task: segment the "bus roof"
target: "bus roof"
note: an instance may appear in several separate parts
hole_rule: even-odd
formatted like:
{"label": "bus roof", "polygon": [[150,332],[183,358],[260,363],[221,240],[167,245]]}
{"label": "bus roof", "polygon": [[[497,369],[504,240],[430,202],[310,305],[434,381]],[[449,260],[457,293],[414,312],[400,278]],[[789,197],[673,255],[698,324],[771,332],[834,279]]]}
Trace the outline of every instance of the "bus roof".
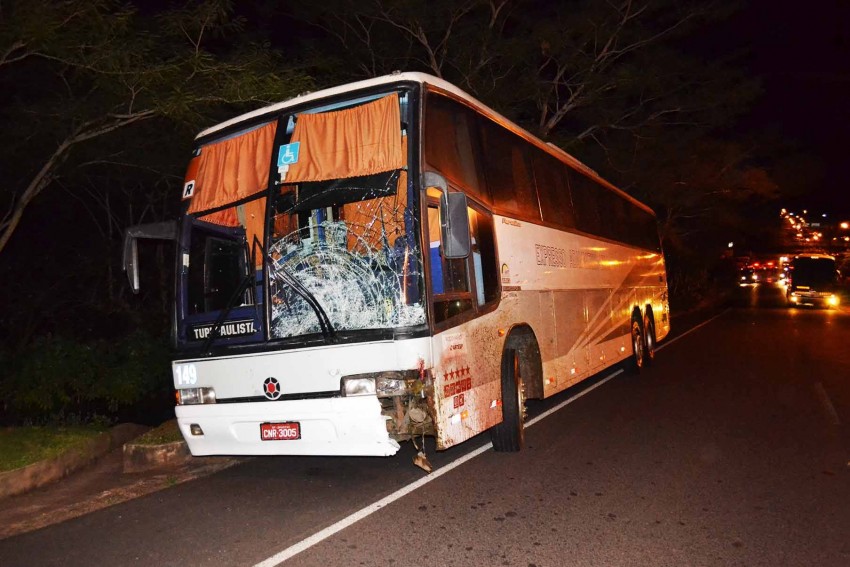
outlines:
{"label": "bus roof", "polygon": [[298,106],[330,97],[373,87],[404,82],[413,82],[428,86],[435,90],[447,92],[476,110],[563,161],[641,208],[654,215],[654,211],[646,205],[601,177],[597,172],[558,146],[542,140],[459,88],[445,80],[426,73],[416,72],[396,72],[391,74],[349,83],[338,86],[307,93],[245,113],[201,131],[195,139],[200,139],[243,122],[292,107]]}

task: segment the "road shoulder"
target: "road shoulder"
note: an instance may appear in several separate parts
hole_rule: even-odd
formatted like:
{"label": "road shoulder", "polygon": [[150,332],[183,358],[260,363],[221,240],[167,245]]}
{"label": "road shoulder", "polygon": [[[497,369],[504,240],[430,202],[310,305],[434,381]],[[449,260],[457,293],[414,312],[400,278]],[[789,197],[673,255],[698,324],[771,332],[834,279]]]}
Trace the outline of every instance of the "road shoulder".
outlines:
{"label": "road shoulder", "polygon": [[[117,426],[118,432],[108,443],[105,452],[103,440],[88,446],[88,451],[77,452],[72,456],[65,455],[54,463],[38,463],[41,469],[57,470],[64,473],[57,479],[47,481],[48,476],[19,470],[14,486],[27,489],[0,499],[0,540],[58,523],[220,471],[241,461],[240,459],[217,457],[190,457],[179,451],[180,458],[162,457],[175,451],[162,452],[161,447],[154,445],[147,451],[135,448],[134,472],[125,472],[125,437],[131,440],[150,428],[139,426],[133,428]],[[70,462],[74,467],[64,468]]]}

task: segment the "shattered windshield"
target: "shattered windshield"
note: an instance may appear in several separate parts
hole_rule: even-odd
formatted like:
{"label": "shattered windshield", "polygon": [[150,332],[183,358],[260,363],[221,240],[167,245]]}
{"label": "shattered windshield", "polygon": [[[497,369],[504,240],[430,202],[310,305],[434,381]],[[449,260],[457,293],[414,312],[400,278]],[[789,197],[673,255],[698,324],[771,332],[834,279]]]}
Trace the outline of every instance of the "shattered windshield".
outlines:
{"label": "shattered windshield", "polygon": [[187,173],[183,193],[188,218],[181,241],[180,336],[189,341],[209,341],[222,336],[233,342],[261,341],[265,332],[262,314],[265,296],[269,298],[270,324],[268,337],[275,339],[321,333],[327,339],[342,331],[406,328],[426,323],[421,292],[421,254],[419,244],[417,189],[408,180],[408,125],[412,114],[409,92],[404,89],[333,101],[236,131],[197,148]]}
{"label": "shattered windshield", "polygon": [[281,338],[310,334],[367,329],[383,329],[418,325],[425,322],[425,311],[420,294],[421,256],[417,242],[413,209],[407,206],[407,188],[405,172],[394,171],[386,174],[321,183],[304,183],[282,187],[276,204],[268,259],[271,305],[271,336]]}
{"label": "shattered windshield", "polygon": [[276,149],[280,183],[272,205],[271,237],[267,257],[271,305],[271,338],[283,338],[316,333],[329,337],[340,331],[408,327],[425,323],[425,308],[420,294],[421,254],[418,242],[417,192],[408,179],[408,151],[409,95],[404,91],[373,95],[288,116],[282,144]]}

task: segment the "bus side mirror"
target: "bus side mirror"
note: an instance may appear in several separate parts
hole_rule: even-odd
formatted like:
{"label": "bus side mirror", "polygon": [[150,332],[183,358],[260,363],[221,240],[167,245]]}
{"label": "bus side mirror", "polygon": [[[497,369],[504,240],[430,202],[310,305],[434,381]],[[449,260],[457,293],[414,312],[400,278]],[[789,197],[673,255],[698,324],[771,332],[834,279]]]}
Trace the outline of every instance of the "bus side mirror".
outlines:
{"label": "bus side mirror", "polygon": [[471,249],[471,242],[466,194],[460,193],[449,193],[447,183],[444,177],[437,172],[424,172],[423,179],[424,188],[433,187],[441,190],[440,204],[441,236],[443,257],[447,259],[460,259],[468,257]]}
{"label": "bus side mirror", "polygon": [[126,229],[125,233],[123,251],[123,269],[127,274],[133,293],[138,293],[140,289],[139,280],[137,239],[141,238],[167,240],[177,240],[177,224],[174,220],[169,222],[155,223],[131,226]]}
{"label": "bus side mirror", "polygon": [[464,193],[443,193],[441,200],[441,220],[443,256],[448,259],[459,259],[468,257],[471,247],[469,220],[467,209],[467,199]]}

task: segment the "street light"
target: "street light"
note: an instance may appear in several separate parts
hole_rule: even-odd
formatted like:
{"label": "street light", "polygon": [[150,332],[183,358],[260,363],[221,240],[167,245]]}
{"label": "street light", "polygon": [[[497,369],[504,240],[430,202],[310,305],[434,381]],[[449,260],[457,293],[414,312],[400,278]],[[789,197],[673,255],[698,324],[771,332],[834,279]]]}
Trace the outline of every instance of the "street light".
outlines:
{"label": "street light", "polygon": [[850,223],[846,222],[841,222],[840,224],[840,228],[842,229],[846,229],[850,228]]}

